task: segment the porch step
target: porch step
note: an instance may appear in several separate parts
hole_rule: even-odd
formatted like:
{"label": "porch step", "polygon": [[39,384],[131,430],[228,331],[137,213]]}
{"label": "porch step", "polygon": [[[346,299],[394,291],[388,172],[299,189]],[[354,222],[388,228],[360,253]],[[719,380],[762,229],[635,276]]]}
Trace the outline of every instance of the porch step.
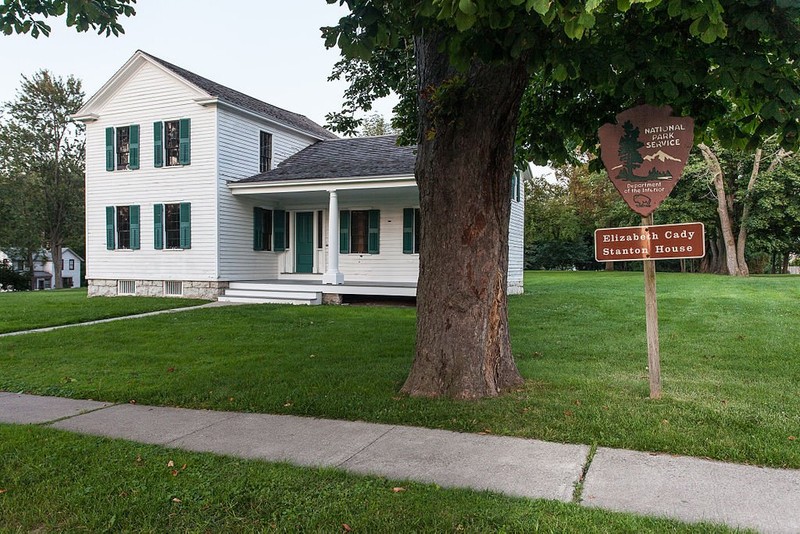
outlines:
{"label": "porch step", "polygon": [[222,302],[245,303],[253,304],[260,303],[294,304],[299,305],[319,305],[322,301],[322,292],[298,291],[294,288],[288,288],[285,290],[270,288],[252,288],[246,289],[230,288],[225,290],[224,294],[217,299]]}

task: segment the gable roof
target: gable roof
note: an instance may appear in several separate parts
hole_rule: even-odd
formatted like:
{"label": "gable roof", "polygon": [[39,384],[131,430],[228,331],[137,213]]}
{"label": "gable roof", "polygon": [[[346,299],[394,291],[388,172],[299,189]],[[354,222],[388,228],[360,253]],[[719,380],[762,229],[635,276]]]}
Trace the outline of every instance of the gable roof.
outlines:
{"label": "gable roof", "polygon": [[92,113],[94,106],[109,98],[115,87],[134,72],[137,66],[144,62],[148,62],[157,66],[168,74],[177,78],[190,87],[202,98],[196,101],[206,100],[205,95],[223,104],[249,112],[274,122],[305,133],[316,139],[339,139],[336,135],[326,130],[321,126],[303,115],[297,114],[272,105],[208,79],[159,58],[141,50],[137,50],[131,58],[91,97],[73,117],[77,120],[95,120],[98,116]]}
{"label": "gable roof", "polygon": [[358,177],[414,175],[416,154],[416,146],[397,146],[397,135],[387,136],[327,140],[321,141],[309,146],[285,160],[274,169],[236,182],[235,183],[276,182],[296,180],[346,178],[354,178]]}
{"label": "gable roof", "polygon": [[272,119],[278,122],[286,124],[324,139],[339,139],[336,135],[326,130],[313,121],[302,115],[282,109],[208,79],[161,59],[139,49],[138,52],[146,56],[209,94],[225,102],[252,112]]}

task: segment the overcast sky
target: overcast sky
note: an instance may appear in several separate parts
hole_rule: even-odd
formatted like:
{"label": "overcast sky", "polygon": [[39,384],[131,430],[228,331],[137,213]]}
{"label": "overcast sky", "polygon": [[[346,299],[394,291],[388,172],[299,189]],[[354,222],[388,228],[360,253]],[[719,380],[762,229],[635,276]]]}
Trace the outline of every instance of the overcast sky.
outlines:
{"label": "overcast sky", "polygon": [[[293,112],[301,113],[324,126],[326,112],[340,110],[345,83],[326,80],[339,56],[338,49],[325,50],[319,27],[335,24],[347,10],[336,5],[328,5],[325,0],[228,0],[224,2],[207,0],[138,0],[135,17],[121,19],[126,33],[119,37],[103,37],[90,32],[80,33],[66,26],[63,18],[49,20],[53,30],[50,37],[33,38],[29,35],[0,36],[0,102],[5,103],[14,99],[23,74],[29,76],[44,68],[60,76],[74,75],[82,80],[86,98],[90,97],[139,49],[217,82]],[[388,98],[375,109],[389,119],[394,101]]]}

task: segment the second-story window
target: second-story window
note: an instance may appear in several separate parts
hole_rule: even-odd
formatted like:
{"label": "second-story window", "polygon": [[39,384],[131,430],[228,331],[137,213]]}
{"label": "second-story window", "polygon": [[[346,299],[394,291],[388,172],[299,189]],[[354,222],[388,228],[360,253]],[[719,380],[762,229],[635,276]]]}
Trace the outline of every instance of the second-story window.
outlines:
{"label": "second-story window", "polygon": [[260,133],[259,160],[259,172],[266,172],[271,169],[272,151],[272,134],[262,131]]}
{"label": "second-story window", "polygon": [[190,119],[180,119],[154,123],[154,167],[173,166],[184,166],[190,164],[191,151],[190,147],[191,143]]}
{"label": "second-story window", "polygon": [[179,165],[179,146],[180,142],[179,135],[179,121],[168,121],[164,122],[165,132],[166,166],[175,166]]}
{"label": "second-story window", "polygon": [[117,169],[127,169],[129,164],[130,146],[130,127],[126,126],[124,127],[119,127],[116,129],[117,153]]}

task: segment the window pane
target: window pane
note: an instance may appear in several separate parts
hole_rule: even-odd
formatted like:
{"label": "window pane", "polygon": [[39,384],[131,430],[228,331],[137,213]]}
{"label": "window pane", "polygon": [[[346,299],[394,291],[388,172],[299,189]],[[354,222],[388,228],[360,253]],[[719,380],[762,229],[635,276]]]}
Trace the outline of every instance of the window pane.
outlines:
{"label": "window pane", "polygon": [[117,127],[117,169],[126,169],[129,164],[129,156],[130,148],[129,137],[130,129],[127,127]]}
{"label": "window pane", "polygon": [[165,139],[166,161],[166,166],[175,166],[179,165],[179,146],[180,142],[179,135],[179,121],[168,121],[164,123],[165,131]]}
{"label": "window pane", "polygon": [[364,254],[368,253],[368,211],[351,211],[351,252]]}
{"label": "window pane", "polygon": [[116,208],[117,214],[117,248],[124,249],[130,249],[130,213],[129,206],[119,206]]}
{"label": "window pane", "polygon": [[260,134],[260,150],[259,154],[260,160],[259,168],[260,172],[265,172],[271,169],[272,139],[272,134],[262,131]]}
{"label": "window pane", "polygon": [[180,248],[180,204],[167,204],[164,206],[165,210],[165,242],[166,248]]}

